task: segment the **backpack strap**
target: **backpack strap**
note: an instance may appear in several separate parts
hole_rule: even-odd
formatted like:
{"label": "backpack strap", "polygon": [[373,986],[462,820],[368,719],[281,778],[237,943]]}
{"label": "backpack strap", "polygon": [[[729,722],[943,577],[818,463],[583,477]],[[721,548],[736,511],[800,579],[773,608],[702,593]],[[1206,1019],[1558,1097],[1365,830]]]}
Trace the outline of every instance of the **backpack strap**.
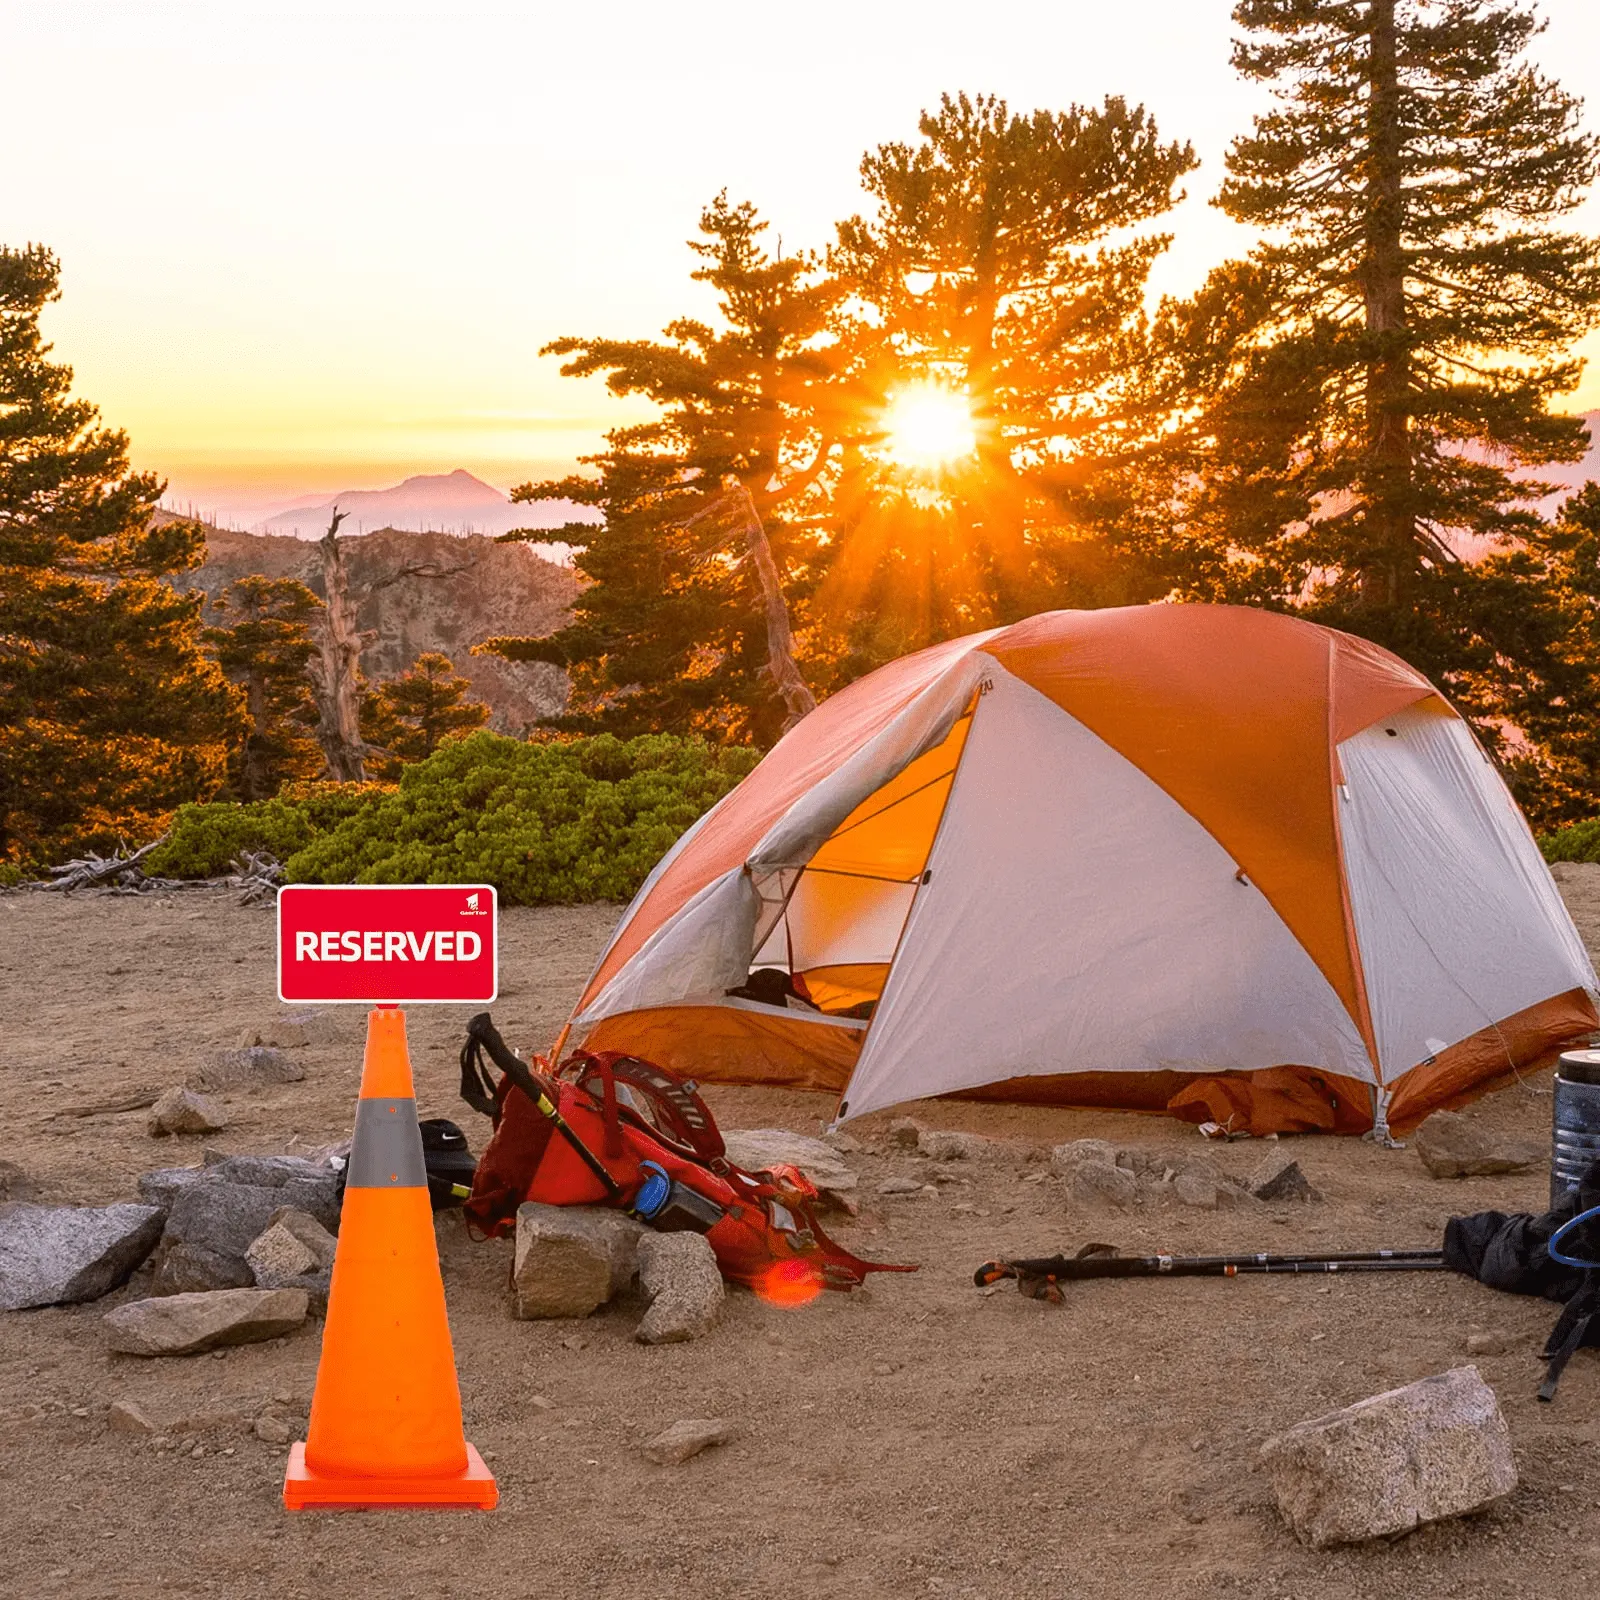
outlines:
{"label": "backpack strap", "polygon": [[1548,1363],[1545,1378],[1538,1391],[1538,1400],[1548,1403],[1554,1400],[1562,1373],[1575,1352],[1587,1344],[1600,1342],[1600,1284],[1593,1281],[1594,1273],[1586,1273],[1586,1284],[1566,1305],[1541,1354]]}

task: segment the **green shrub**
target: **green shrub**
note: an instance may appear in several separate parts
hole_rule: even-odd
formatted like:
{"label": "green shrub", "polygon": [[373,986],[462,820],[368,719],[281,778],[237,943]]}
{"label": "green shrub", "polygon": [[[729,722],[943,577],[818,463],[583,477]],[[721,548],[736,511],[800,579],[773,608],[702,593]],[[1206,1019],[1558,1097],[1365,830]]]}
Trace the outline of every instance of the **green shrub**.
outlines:
{"label": "green shrub", "polygon": [[170,841],[148,859],[151,873],[209,877],[225,871],[242,849],[268,849],[284,862],[290,881],[327,883],[488,882],[507,905],[628,899],[679,835],[755,766],[760,753],[746,748],[715,748],[698,739],[659,734],[623,741],[609,735],[572,741],[527,743],[482,731],[445,744],[430,757],[405,768],[397,786],[299,786],[266,803],[186,806],[175,816]]}
{"label": "green shrub", "polygon": [[1552,833],[1541,835],[1538,841],[1547,861],[1600,862],[1600,819],[1593,819],[1562,828]]}

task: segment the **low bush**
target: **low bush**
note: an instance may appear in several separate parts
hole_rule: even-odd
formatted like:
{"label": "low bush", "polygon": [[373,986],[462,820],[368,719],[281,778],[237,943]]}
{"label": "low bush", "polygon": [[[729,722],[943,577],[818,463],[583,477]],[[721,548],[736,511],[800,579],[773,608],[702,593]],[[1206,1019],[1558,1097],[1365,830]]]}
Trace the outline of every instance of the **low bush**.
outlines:
{"label": "low bush", "polygon": [[1600,862],[1600,819],[1594,819],[1565,827],[1539,837],[1539,843],[1547,861]]}
{"label": "low bush", "polygon": [[679,835],[754,768],[760,753],[747,748],[716,748],[699,739],[657,734],[624,741],[609,735],[568,741],[527,743],[482,731],[448,742],[427,759],[405,768],[397,786],[305,786],[257,804],[188,806],[177,814],[169,842],[149,859],[151,872],[174,876],[210,876],[224,871],[242,849],[268,849],[284,861],[289,881],[324,883],[486,882],[494,885],[505,905],[628,899]]}

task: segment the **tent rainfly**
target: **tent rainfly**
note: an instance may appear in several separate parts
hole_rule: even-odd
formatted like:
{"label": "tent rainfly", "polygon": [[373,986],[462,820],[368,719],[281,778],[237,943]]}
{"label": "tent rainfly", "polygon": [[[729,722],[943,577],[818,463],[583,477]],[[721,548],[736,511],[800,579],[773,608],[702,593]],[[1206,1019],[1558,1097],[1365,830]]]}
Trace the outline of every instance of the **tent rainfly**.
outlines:
{"label": "tent rainfly", "polygon": [[1156,605],[1047,615],[931,647],[861,678],[810,714],[667,854],[623,916],[569,1023],[572,1044],[627,1051],[704,1081],[805,1087],[838,1092],[841,1121],[921,1097],[967,1092],[987,1098],[1162,1111],[1257,1132],[1405,1130],[1595,1029],[1596,975],[1522,815],[1465,723],[1422,675],[1372,643],[1291,617],[1234,607]]}

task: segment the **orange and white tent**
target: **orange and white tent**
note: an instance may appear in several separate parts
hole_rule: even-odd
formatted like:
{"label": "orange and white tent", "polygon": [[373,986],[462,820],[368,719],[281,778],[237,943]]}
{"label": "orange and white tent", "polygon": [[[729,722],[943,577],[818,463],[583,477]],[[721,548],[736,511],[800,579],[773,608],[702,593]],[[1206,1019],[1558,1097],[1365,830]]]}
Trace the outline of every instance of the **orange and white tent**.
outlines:
{"label": "orange and white tent", "polygon": [[[571,1020],[571,1043],[632,1052],[702,1080],[836,1090],[842,1120],[924,1096],[951,1094],[1154,1110],[1266,1130],[1405,1128],[1595,1028],[1596,975],[1522,816],[1467,726],[1422,675],[1372,643],[1290,617],[1225,606],[1162,605],[1045,615],[929,648],[860,679],[812,712],[666,856],[625,913]],[[811,1002],[766,1003],[728,993],[762,967],[782,968]]]}

